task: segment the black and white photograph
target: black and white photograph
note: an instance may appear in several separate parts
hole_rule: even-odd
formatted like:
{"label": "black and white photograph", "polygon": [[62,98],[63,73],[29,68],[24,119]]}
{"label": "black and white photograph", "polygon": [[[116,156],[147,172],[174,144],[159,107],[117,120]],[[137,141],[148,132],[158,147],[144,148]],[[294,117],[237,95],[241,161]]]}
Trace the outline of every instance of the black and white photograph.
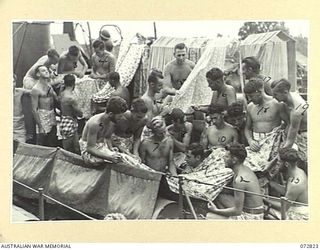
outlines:
{"label": "black and white photograph", "polygon": [[275,220],[309,220],[308,193],[308,66],[309,22],[305,20],[224,20],[190,21],[48,20],[13,20],[11,34],[12,49],[13,121],[12,126],[13,150],[11,223],[26,223],[47,221],[122,220]]}

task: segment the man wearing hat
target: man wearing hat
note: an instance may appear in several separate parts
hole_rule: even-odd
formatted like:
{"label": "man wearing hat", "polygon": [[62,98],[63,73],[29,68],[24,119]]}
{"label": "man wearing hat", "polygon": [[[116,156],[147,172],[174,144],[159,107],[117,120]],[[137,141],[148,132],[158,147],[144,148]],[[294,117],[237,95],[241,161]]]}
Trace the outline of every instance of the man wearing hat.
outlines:
{"label": "man wearing hat", "polygon": [[113,48],[113,42],[111,40],[111,36],[108,30],[104,29],[102,31],[101,29],[99,36],[99,40],[103,41],[105,46],[105,48],[108,52],[112,52]]}

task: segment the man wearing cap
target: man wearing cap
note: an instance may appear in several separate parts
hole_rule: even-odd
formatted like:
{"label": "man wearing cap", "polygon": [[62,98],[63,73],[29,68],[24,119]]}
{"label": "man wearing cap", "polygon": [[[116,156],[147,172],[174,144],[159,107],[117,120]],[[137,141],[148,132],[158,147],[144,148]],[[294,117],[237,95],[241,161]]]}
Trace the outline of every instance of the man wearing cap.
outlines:
{"label": "man wearing cap", "polygon": [[[288,200],[297,202],[302,203],[308,205],[308,181],[306,173],[296,165],[300,159],[300,153],[296,150],[292,148],[281,148],[279,151],[279,157],[284,163],[286,179],[286,186],[283,186],[271,180],[269,182],[270,187],[276,190],[281,196],[285,196]],[[292,220],[308,220],[309,217],[308,206],[303,206],[302,204],[298,204],[286,203],[286,215],[287,219]],[[273,208],[279,211],[281,210],[281,206],[280,202],[273,200],[269,199],[265,199],[265,201],[268,205],[269,208]],[[275,214],[279,216],[279,212]]]}
{"label": "man wearing cap", "polygon": [[[262,220],[264,215],[263,202],[260,189],[259,183],[257,178],[253,171],[243,164],[244,161],[247,156],[247,153],[244,145],[237,143],[231,143],[226,146],[226,153],[224,159],[226,167],[230,168],[234,171],[234,176],[232,186],[233,188],[238,189],[234,191],[233,200],[234,205],[230,207],[225,207],[222,200],[216,201],[216,205],[212,202],[208,202],[208,209],[213,213],[217,215],[228,217],[235,220]],[[257,195],[250,194],[255,192]],[[250,192],[251,193],[242,192],[244,191]]]}
{"label": "man wearing cap", "polygon": [[233,127],[229,124],[224,121],[224,117],[223,113],[224,109],[222,105],[211,105],[209,108],[210,117],[212,122],[211,126],[204,130],[202,137],[202,145],[206,148],[219,147],[223,147],[229,143],[232,142],[237,142],[238,140],[238,134],[235,128]]}
{"label": "man wearing cap", "polygon": [[108,52],[112,52],[113,48],[113,43],[112,43],[110,34],[108,30],[104,29],[102,31],[101,29],[99,36],[99,40],[100,40],[104,43],[105,47],[105,48]]}

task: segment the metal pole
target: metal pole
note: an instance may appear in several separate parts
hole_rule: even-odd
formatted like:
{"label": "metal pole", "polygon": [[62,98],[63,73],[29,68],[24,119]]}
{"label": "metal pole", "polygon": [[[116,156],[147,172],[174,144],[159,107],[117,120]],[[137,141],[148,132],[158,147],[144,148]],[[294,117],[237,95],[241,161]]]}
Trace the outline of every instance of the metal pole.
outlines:
{"label": "metal pole", "polygon": [[153,22],[154,32],[155,41],[157,39],[157,35],[156,24],[157,23]]}
{"label": "metal pole", "polygon": [[281,202],[281,220],[286,220],[286,215],[288,200],[286,197],[282,197],[280,198]]}
{"label": "metal pole", "polygon": [[44,201],[43,192],[43,188],[38,188],[39,196],[39,219],[42,221],[44,221]]}
{"label": "metal pole", "polygon": [[244,92],[244,82],[243,75],[242,66],[241,49],[241,41],[239,44],[239,73],[240,79],[241,89],[243,97],[243,102],[245,110],[246,110],[247,104],[246,96]]}
{"label": "metal pole", "polygon": [[190,199],[188,195],[184,192],[184,193],[186,197],[187,202],[193,215],[195,220],[197,220],[198,219],[193,206]]}
{"label": "metal pole", "polygon": [[183,206],[183,201],[182,186],[182,177],[179,177],[179,182],[178,180],[179,186],[179,199],[178,203],[179,211],[179,219],[184,219]]}

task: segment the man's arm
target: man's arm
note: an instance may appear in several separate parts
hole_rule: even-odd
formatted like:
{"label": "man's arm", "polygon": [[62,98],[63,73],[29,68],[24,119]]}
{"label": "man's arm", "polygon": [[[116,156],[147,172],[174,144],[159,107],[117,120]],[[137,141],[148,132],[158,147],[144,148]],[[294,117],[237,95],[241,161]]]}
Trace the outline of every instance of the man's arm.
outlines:
{"label": "man's arm", "polygon": [[40,118],[38,112],[39,93],[36,89],[33,88],[30,93],[31,97],[32,111],[33,116],[37,125],[38,125],[39,129],[39,133],[45,133],[45,132],[42,126]]}
{"label": "man's arm", "polygon": [[294,143],[300,127],[300,125],[302,118],[301,114],[295,111],[291,111],[290,120],[291,120],[290,123],[287,136],[286,141],[283,146],[284,148],[287,147],[291,148],[292,147]]}
{"label": "man's arm", "polygon": [[238,142],[238,134],[237,130],[233,129],[233,134],[232,139],[233,137],[233,142]]}
{"label": "man's arm", "polygon": [[139,155],[142,163],[146,164],[146,156],[147,150],[146,152],[147,147],[146,143],[147,144],[145,140],[143,140],[140,145],[139,150]]}
{"label": "man's arm", "polygon": [[[137,129],[134,133],[133,151],[133,153],[134,155],[139,157],[139,149],[141,142],[141,136],[144,126],[141,126],[141,127]],[[145,123],[143,123],[145,126],[146,121]]]}
{"label": "man's arm", "polygon": [[[296,201],[299,196],[303,191],[303,187],[304,188],[301,184],[301,179],[300,181],[299,177],[293,177],[288,179],[287,188],[285,195],[286,198],[291,201]],[[288,203],[286,207],[287,209],[290,207],[291,203]]]}
{"label": "man's arm", "polygon": [[260,150],[260,146],[258,142],[253,139],[252,126],[252,121],[249,109],[251,107],[248,107],[246,119],[246,123],[244,132],[247,139],[249,145],[252,151],[256,152]]}
{"label": "man's arm", "polygon": [[177,139],[172,136],[172,138],[174,142],[174,144],[180,151],[185,152],[190,143],[191,137],[192,127],[193,127],[191,123],[188,123],[186,126],[186,130],[187,130],[185,135],[184,136],[182,140],[182,142],[178,141]]}
{"label": "man's arm", "polygon": [[[210,205],[208,206],[209,210],[216,214],[229,217],[232,216],[237,216],[241,214],[243,209],[245,196],[244,192],[238,191],[234,191],[234,196],[235,206],[233,207],[223,209],[219,209],[214,205]],[[236,180],[234,183],[234,187],[238,189],[245,190],[245,184],[241,183],[240,183]]]}
{"label": "man's arm", "polygon": [[207,149],[208,147],[208,128],[204,128],[203,132],[202,132],[200,140],[200,144],[205,148],[203,149]]}
{"label": "man's arm", "polygon": [[153,105],[151,101],[150,100],[146,100],[148,99],[143,97],[142,98],[145,103],[147,108],[147,112],[146,115],[149,120],[151,120],[153,117]]}
{"label": "man's arm", "polygon": [[169,172],[173,175],[177,176],[177,173],[175,165],[173,161],[173,152],[174,144],[172,140],[171,141],[171,137],[170,139],[169,137],[170,149],[168,157]]}
{"label": "man's arm", "polygon": [[177,90],[172,86],[171,73],[171,64],[169,63],[165,66],[164,71],[164,81],[163,92],[166,94],[171,95],[175,95]]}
{"label": "man's arm", "polygon": [[229,107],[232,103],[236,102],[236,93],[235,89],[231,86],[230,86],[227,91],[227,103]]}

